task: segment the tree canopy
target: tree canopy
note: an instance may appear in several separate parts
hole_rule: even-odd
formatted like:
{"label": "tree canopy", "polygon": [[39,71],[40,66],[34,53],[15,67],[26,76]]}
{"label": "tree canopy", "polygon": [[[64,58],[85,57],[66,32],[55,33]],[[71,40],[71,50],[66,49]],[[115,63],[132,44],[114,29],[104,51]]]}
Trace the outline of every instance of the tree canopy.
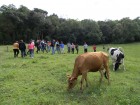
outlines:
{"label": "tree canopy", "polygon": [[12,4],[8,5],[4,5],[0,7],[0,44],[8,44],[12,43],[16,40],[18,40],[22,39],[26,42],[27,42],[31,39],[42,39],[49,40],[53,39],[62,40],[65,44],[69,41],[75,43],[82,44],[86,41],[88,44],[92,44],[113,43],[127,43],[140,41],[140,18],[138,17],[134,18],[133,20],[127,17],[124,18],[120,20],[115,20],[95,21],[90,19],[86,19],[79,21],[79,20],[60,18],[56,15],[58,14],[53,14],[49,16],[47,11],[37,8],[32,9],[34,10],[30,10],[26,7],[22,5],[18,8],[17,8]]}

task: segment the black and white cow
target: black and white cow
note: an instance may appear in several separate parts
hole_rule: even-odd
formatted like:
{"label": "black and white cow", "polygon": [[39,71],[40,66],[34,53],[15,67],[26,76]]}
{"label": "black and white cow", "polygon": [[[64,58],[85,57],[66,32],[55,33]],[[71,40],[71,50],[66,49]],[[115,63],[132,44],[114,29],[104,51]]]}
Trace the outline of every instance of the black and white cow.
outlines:
{"label": "black and white cow", "polygon": [[110,55],[113,63],[113,70],[115,70],[116,71],[122,63],[123,66],[124,71],[125,70],[124,63],[124,54],[120,47],[118,48],[114,48],[112,47],[108,49]]}

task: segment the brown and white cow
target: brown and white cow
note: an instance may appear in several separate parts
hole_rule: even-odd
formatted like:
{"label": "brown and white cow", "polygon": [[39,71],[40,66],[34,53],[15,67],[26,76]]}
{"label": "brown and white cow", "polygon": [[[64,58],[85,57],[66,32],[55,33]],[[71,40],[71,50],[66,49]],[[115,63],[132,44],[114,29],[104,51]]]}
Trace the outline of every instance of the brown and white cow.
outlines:
{"label": "brown and white cow", "polygon": [[[105,76],[105,78],[108,79],[108,85],[110,81],[109,80],[109,57],[107,53],[103,52],[87,52],[89,53],[85,53],[78,56],[75,60],[74,68],[72,74],[68,79],[68,90],[73,88],[76,84],[77,79],[79,75],[82,75],[81,81],[81,85],[80,89],[82,90],[83,86],[83,82],[85,79],[86,83],[86,86],[88,86],[87,79],[87,73],[90,72],[95,72],[99,71],[101,75],[100,82],[101,82],[103,78],[103,73]],[[104,69],[105,69],[105,73],[104,74]]]}

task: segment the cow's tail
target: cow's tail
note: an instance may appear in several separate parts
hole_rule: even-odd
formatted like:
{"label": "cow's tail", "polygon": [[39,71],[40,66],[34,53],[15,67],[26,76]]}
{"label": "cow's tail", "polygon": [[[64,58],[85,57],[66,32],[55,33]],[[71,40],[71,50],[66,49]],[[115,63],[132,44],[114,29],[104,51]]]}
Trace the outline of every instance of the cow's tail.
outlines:
{"label": "cow's tail", "polygon": [[105,78],[108,79],[106,71],[104,73]]}

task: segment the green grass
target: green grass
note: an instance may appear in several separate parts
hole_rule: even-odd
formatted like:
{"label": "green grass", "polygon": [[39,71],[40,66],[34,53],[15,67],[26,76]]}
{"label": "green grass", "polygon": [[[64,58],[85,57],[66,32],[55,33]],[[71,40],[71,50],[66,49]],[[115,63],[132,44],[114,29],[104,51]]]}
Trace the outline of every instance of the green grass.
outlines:
{"label": "green grass", "polygon": [[[77,85],[72,91],[68,92],[67,89],[67,74],[71,74],[73,69],[74,61],[77,55],[77,54],[60,54],[51,55],[51,53],[43,53],[41,52],[38,54],[35,53],[34,59],[29,58],[29,56],[23,59],[21,57],[15,58],[13,56],[12,46],[8,45],[8,53],[7,50],[7,46],[0,46],[0,105],[140,105],[140,52],[140,43],[135,43],[131,44],[125,44],[109,45],[118,47],[120,46],[124,49],[125,53],[125,60],[126,72],[121,69],[116,72],[112,71],[111,59],[110,62],[110,74],[111,84],[109,85],[107,84],[107,80],[103,79],[102,85],[99,85],[99,79],[100,75],[99,72],[93,73],[88,73],[89,87],[85,87],[84,83],[84,90],[82,94],[79,89],[80,85],[80,81],[81,75],[78,79]],[[99,45],[97,47],[97,51],[101,51],[103,46]],[[83,53],[83,48],[84,47],[80,46],[80,52],[79,54]],[[90,45],[88,50],[92,52],[92,48]],[[66,47],[65,50],[66,52]]]}

